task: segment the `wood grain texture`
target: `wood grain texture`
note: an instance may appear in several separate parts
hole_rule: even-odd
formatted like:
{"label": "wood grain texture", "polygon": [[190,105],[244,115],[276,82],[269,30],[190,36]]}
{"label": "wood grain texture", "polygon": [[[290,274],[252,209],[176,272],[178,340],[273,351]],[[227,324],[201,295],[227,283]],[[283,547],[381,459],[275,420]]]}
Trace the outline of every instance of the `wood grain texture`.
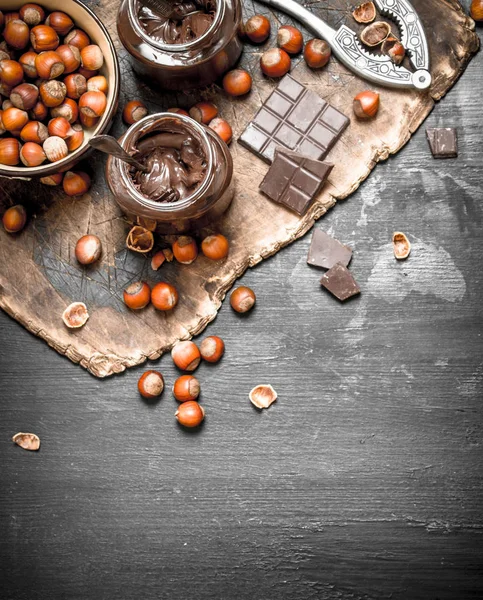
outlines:
{"label": "wood grain texture", "polygon": [[[243,272],[301,236],[337,201],[353,193],[378,162],[397,152],[433,108],[434,100],[441,98],[460,75],[478,45],[478,39],[457,3],[444,0],[415,1],[428,33],[434,81],[430,94],[382,89],[382,109],[374,123],[352,121],[350,128],[328,157],[335,165],[327,185],[306,216],[301,219],[259,194],[258,186],[268,167],[239,145],[232,144],[237,182],[236,198],[229,212],[217,226],[230,240],[231,250],[228,260],[219,266],[201,258],[190,266],[166,265],[157,273],[150,272],[148,259],[127,252],[124,244],[128,226],[102,180],[104,158],[97,156],[89,163],[98,176],[90,195],[76,200],[68,199],[59,192],[28,186],[28,201],[25,183],[6,183],[0,191],[3,207],[26,200],[34,216],[28,228],[14,239],[0,231],[0,306],[12,316],[58,351],[99,377],[110,375],[159,356],[177,341],[201,332],[215,317],[226,292]],[[321,72],[309,71],[299,58],[293,71],[296,78],[348,115],[352,114],[352,97],[367,85],[334,60]],[[233,124],[236,138],[277,83],[263,78],[258,65],[261,47],[247,46],[241,63],[252,72],[256,85],[247,99],[227,99],[216,88],[204,92],[220,106],[222,114]],[[129,283],[138,279],[167,280],[179,289],[181,302],[171,315],[162,315],[151,307],[137,314],[128,311],[122,303],[122,291]],[[133,75],[124,50],[117,42],[123,67],[123,98],[142,97],[153,111],[175,105],[190,107],[200,95],[168,95],[149,89]],[[104,242],[104,256],[100,263],[88,269],[78,266],[73,253],[75,241],[87,232],[97,234]],[[332,0],[328,3],[311,2],[307,5],[334,27],[346,22],[353,24],[350,14],[352,3],[347,0]],[[65,328],[60,318],[65,307],[73,301],[85,301],[92,314],[86,327],[73,333]],[[92,4],[117,41],[115,25],[116,4],[109,0]],[[288,22],[287,16],[270,14],[273,23]],[[255,11],[253,2],[246,2],[247,16]],[[125,128],[117,121],[113,131],[119,135]],[[275,28],[267,45],[274,44]],[[430,26],[436,20],[438,27]]]}

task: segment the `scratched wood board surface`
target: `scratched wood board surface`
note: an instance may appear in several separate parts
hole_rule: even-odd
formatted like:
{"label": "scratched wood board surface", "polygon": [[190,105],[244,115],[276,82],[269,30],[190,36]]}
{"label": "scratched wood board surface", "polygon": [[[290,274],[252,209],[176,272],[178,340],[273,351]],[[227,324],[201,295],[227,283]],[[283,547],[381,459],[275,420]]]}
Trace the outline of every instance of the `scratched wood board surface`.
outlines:
{"label": "scratched wood board surface", "polygon": [[[45,188],[37,183],[2,181],[0,197],[2,211],[11,204],[25,203],[31,215],[29,226],[16,237],[0,232],[0,305],[8,313],[58,351],[102,378],[159,356],[176,342],[201,332],[215,317],[226,292],[244,271],[301,236],[338,201],[348,197],[369,174],[378,161],[386,159],[400,149],[461,74],[479,45],[472,24],[455,0],[414,0],[414,4],[426,28],[432,61],[433,84],[429,93],[380,89],[382,106],[376,121],[364,123],[351,119],[351,125],[328,158],[335,166],[328,184],[305,217],[300,218],[272,203],[258,192],[258,186],[268,167],[236,143],[232,144],[237,185],[235,200],[228,213],[215,228],[227,235],[231,244],[230,255],[224,263],[216,264],[201,258],[191,266],[165,265],[156,274],[150,270],[148,258],[127,251],[124,242],[129,227],[106,187],[103,174],[104,158],[94,154],[87,167],[95,173],[95,184],[89,194],[79,199],[67,199],[61,192]],[[273,46],[277,25],[292,22],[286,15],[270,13],[265,6],[245,1],[245,17],[256,12],[269,14],[274,26],[270,40],[261,47],[246,45],[241,64],[253,74],[255,88],[247,98],[232,100],[215,87],[197,93],[173,95],[148,87],[133,74],[125,51],[118,42],[115,26],[117,2],[103,0],[99,2],[87,2],[107,25],[117,44],[123,75],[121,103],[134,97],[143,98],[152,113],[175,105],[188,107],[201,98],[211,97],[219,106],[222,115],[232,123],[236,138],[277,82],[263,78],[258,67],[259,56],[266,47]],[[319,72],[309,71],[300,59],[295,59],[292,71],[295,77],[350,116],[353,95],[369,86],[332,59],[327,68]],[[157,312],[151,307],[139,313],[131,313],[122,304],[122,289],[139,278],[153,283],[166,279],[179,289],[181,300],[175,311],[168,315]],[[103,240],[104,252],[101,262],[87,270],[76,263],[73,251],[75,241],[84,233],[95,233]],[[345,0],[333,0],[327,3],[309,2],[305,4],[334,27],[346,23],[355,26],[350,14],[353,2]],[[75,300],[85,301],[92,315],[83,329],[71,333],[62,325],[61,315],[66,305]],[[118,116],[112,132],[119,136],[125,129]]]}

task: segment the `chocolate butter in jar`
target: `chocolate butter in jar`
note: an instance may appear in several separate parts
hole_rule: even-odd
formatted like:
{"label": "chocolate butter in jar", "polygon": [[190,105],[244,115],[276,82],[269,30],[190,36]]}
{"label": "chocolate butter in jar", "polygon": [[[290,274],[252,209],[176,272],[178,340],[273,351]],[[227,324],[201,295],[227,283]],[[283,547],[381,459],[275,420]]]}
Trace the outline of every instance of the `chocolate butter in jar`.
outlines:
{"label": "chocolate butter in jar", "polygon": [[123,0],[119,9],[117,25],[120,39],[131,56],[134,69],[150,83],[158,83],[163,89],[174,90],[182,90],[206,86],[217,80],[237,62],[242,50],[242,45],[238,36],[238,30],[242,19],[241,0],[194,0],[190,2],[173,2],[173,14],[169,19],[159,16],[139,0]]}
{"label": "chocolate butter in jar", "polygon": [[106,177],[111,190],[120,206],[132,222],[156,221],[158,233],[165,234],[191,232],[210,225],[220,217],[230,205],[234,194],[233,163],[230,151],[224,142],[211,130],[188,117],[165,112],[148,116],[131,126],[119,141],[124,149],[145,166],[144,172],[114,157],[109,157],[106,168]]}

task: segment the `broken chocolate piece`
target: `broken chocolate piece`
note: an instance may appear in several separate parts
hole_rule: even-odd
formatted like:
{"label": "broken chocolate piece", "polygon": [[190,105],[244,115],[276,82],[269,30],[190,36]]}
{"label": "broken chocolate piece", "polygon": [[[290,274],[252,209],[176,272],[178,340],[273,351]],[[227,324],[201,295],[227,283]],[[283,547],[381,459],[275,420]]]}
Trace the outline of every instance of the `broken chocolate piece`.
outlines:
{"label": "broken chocolate piece", "polygon": [[307,260],[307,264],[315,266],[330,269],[335,265],[339,263],[346,267],[349,263],[352,257],[352,249],[344,245],[320,229],[315,229],[313,234]]}
{"label": "broken chocolate piece", "polygon": [[349,119],[315,93],[311,91],[287,74],[264,103],[238,140],[243,145],[266,162],[272,163],[277,147],[299,152],[313,159],[323,160],[349,124]]}
{"label": "broken chocolate piece", "polygon": [[426,134],[430,148],[434,158],[453,158],[458,156],[457,131],[453,128],[430,128],[426,130]]}
{"label": "broken chocolate piece", "polygon": [[341,263],[337,263],[328,271],[324,275],[321,280],[321,285],[325,288],[341,301],[344,301],[360,293],[360,289],[349,270]]}
{"label": "broken chocolate piece", "polygon": [[313,200],[319,192],[332,169],[333,165],[309,158],[300,154],[277,148],[274,162],[260,185],[260,190],[274,201],[285,206],[300,215],[304,215]]}

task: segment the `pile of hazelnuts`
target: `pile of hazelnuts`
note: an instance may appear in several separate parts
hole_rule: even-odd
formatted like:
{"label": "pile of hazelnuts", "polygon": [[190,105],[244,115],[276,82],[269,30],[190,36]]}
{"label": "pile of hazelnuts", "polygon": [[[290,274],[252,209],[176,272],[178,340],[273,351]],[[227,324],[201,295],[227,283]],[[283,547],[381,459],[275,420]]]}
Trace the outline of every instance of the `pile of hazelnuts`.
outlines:
{"label": "pile of hazelnuts", "polygon": [[[35,167],[47,162],[54,163],[63,159],[81,146],[84,140],[84,129],[94,127],[105,112],[107,105],[108,80],[98,72],[103,65],[104,57],[98,45],[92,44],[88,35],[82,30],[77,28],[69,15],[60,11],[48,13],[39,4],[26,4],[17,12],[0,13],[0,163],[5,165]],[[69,195],[84,194],[90,187],[90,178],[84,173],[78,174],[70,172],[65,176],[60,173],[41,179],[46,185],[58,185],[63,182],[65,192]]]}

